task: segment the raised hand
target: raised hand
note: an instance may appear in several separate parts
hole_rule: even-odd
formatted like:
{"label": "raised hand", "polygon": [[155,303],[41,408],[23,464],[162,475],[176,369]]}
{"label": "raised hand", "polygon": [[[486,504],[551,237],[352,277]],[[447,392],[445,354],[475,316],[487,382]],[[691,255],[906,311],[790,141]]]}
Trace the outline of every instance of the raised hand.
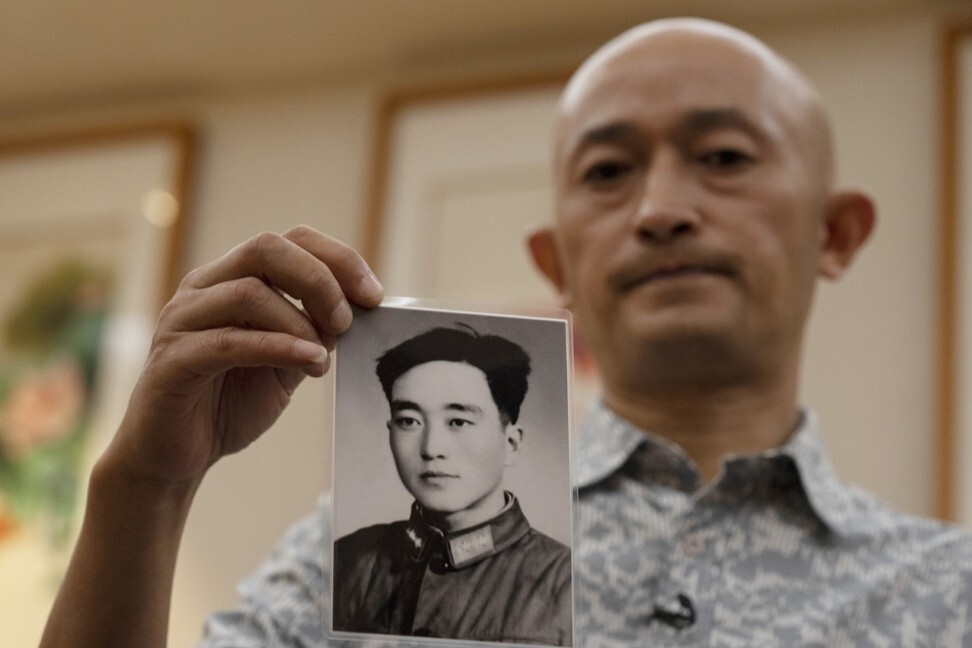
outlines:
{"label": "raised hand", "polygon": [[84,521],[75,552],[42,638],[42,647],[112,647],[162,648],[165,644],[172,580],[182,532],[194,495],[208,468],[224,455],[241,450],[267,430],[287,405],[291,395],[304,376],[322,376],[328,365],[327,347],[351,324],[350,302],[367,307],[379,304],[383,290],[364,261],[351,247],[307,227],[297,227],[282,235],[262,234],[250,239],[216,261],[189,274],[161,314],[150,352],[120,429],[92,472]]}
{"label": "raised hand", "polygon": [[144,371],[133,394],[124,422],[103,461],[119,462],[116,466],[137,475],[169,482],[197,479],[220,457],[241,450],[267,430],[285,408],[295,388],[306,375],[322,376],[330,362],[325,348],[352,323],[349,302],[368,307],[379,304],[383,290],[362,258],[349,246],[307,227],[297,227],[282,235],[265,233],[246,241],[217,260],[188,274],[161,315]]}

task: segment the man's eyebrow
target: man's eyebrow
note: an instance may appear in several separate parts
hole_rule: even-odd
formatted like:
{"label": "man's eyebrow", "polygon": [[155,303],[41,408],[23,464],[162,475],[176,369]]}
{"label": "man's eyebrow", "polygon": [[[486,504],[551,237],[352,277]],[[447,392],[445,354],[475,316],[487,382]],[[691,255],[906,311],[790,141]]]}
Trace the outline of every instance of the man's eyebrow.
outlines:
{"label": "man's eyebrow", "polygon": [[[756,139],[764,139],[765,135],[760,130],[742,111],[734,107],[723,108],[702,108],[690,111],[676,124],[677,132],[684,136],[724,128],[740,129]],[[572,158],[588,147],[599,144],[615,144],[641,140],[645,136],[635,124],[625,121],[617,121],[594,126],[582,132],[569,153]]]}
{"label": "man's eyebrow", "polygon": [[592,127],[581,133],[571,150],[572,157],[589,146],[600,144],[613,144],[642,137],[637,128],[631,123],[620,121]]}
{"label": "man's eyebrow", "polygon": [[[415,402],[407,400],[396,399],[391,402],[390,407],[392,413],[396,413],[405,410],[410,410],[423,411],[421,407]],[[478,414],[483,414],[483,409],[475,404],[453,403],[449,403],[444,406],[445,410],[451,411],[466,412]]]}
{"label": "man's eyebrow", "polygon": [[765,135],[761,131],[743,112],[736,108],[729,107],[727,108],[703,109],[690,112],[679,123],[678,130],[685,135],[693,134],[725,128],[738,129],[757,139],[764,139]]}
{"label": "man's eyebrow", "polygon": [[474,404],[452,403],[446,405],[445,409],[451,411],[469,412],[476,414],[482,414],[483,410],[480,406]]}
{"label": "man's eyebrow", "polygon": [[414,410],[421,411],[421,408],[414,402],[406,400],[393,400],[390,404],[390,408],[392,413],[398,412],[404,410]]}

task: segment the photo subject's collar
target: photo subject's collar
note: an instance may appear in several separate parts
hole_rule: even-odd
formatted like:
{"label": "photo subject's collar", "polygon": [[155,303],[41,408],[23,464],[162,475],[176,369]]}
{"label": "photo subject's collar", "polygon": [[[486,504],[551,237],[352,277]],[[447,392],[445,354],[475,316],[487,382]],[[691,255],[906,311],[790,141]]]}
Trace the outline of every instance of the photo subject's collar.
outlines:
{"label": "photo subject's collar", "polygon": [[432,525],[424,519],[422,506],[417,502],[413,503],[411,515],[405,530],[404,542],[410,559],[416,562],[430,561],[450,570],[462,569],[503,551],[530,532],[530,525],[523,513],[515,496],[507,491],[507,502],[503,509],[492,519],[470,528],[447,533]]}

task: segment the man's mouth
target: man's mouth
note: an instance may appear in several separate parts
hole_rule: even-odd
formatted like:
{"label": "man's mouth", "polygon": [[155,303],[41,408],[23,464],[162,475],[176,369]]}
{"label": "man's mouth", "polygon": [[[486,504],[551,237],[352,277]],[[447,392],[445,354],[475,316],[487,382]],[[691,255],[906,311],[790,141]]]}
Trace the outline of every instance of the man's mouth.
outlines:
{"label": "man's mouth", "polygon": [[453,474],[440,471],[426,471],[419,474],[421,480],[432,482],[436,482],[454,479],[458,479],[458,475]]}
{"label": "man's mouth", "polygon": [[617,277],[615,284],[622,292],[630,290],[640,286],[672,279],[696,276],[719,276],[726,277],[731,275],[727,269],[712,266],[691,264],[680,264],[674,263],[662,265],[640,273],[630,273]]}

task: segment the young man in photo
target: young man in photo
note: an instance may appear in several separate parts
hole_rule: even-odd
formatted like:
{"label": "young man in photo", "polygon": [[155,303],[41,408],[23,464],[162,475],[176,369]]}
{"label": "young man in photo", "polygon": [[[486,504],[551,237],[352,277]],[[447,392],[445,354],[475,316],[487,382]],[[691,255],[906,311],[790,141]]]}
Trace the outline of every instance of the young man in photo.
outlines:
{"label": "young man in photo", "polygon": [[571,634],[571,576],[569,548],[530,527],[515,495],[503,488],[504,471],[514,463],[524,433],[516,425],[528,385],[530,358],[520,346],[497,335],[481,335],[469,328],[435,328],[411,338],[383,353],[375,370],[389,405],[389,442],[401,482],[415,499],[408,520],[365,527],[336,541],[334,548],[334,631],[341,631],[569,646]]}

